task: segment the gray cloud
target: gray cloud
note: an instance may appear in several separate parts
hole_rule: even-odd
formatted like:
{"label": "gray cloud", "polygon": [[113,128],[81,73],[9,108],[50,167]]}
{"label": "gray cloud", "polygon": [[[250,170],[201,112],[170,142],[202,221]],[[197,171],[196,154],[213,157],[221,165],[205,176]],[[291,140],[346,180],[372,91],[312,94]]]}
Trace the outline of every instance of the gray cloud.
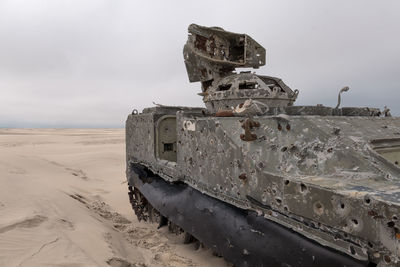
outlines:
{"label": "gray cloud", "polygon": [[3,0],[0,4],[0,127],[14,126],[25,127],[122,127],[126,116],[134,108],[141,109],[155,102],[172,105],[202,106],[201,97],[196,95],[201,85],[188,83],[182,55],[182,48],[187,36],[187,26],[192,22],[209,26],[218,25],[230,31],[248,33],[267,49],[267,65],[257,73],[281,77],[291,88],[301,90],[297,104],[321,104],[335,106],[338,89],[347,84],[352,89],[344,95],[343,106],[370,106],[382,108],[387,104],[395,115],[400,115],[400,107],[397,103],[400,98],[400,36],[400,2],[394,0],[380,1],[353,0],[349,1],[218,1],[198,1],[90,1],[75,0],[55,1],[33,1]]}

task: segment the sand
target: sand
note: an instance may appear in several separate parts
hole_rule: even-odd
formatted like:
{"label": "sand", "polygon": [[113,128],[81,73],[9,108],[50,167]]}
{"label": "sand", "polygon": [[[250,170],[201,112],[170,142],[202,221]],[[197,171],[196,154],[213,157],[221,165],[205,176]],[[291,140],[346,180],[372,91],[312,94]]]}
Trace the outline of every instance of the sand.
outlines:
{"label": "sand", "polygon": [[157,230],[157,225],[137,221],[131,209],[128,198],[125,176],[125,158],[124,129],[0,129],[0,266],[182,266],[231,266],[221,258],[212,255],[211,251],[204,248],[196,249],[194,244],[183,245],[183,237],[169,232],[166,227]]}

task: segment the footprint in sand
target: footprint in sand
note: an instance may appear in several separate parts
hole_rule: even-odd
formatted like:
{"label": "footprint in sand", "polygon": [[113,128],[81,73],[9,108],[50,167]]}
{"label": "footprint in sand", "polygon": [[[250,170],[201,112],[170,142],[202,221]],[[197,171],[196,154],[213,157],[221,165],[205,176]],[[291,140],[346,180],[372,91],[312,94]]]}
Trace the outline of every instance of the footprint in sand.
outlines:
{"label": "footprint in sand", "polygon": [[39,215],[37,215],[30,218],[26,218],[23,220],[0,228],[0,234],[10,231],[16,228],[31,228],[39,226],[41,224],[48,219],[47,217]]}

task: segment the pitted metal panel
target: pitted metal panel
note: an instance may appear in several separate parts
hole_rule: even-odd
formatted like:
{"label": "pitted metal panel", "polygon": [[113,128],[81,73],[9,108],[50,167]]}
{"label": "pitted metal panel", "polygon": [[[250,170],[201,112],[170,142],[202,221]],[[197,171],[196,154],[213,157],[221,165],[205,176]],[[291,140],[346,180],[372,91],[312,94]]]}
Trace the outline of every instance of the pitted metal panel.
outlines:
{"label": "pitted metal panel", "polygon": [[297,91],[293,91],[278,78],[265,76],[261,76],[251,73],[242,72],[238,74],[232,74],[214,82],[205,95],[203,99],[208,109],[212,112],[217,112],[218,110],[231,109],[243,103],[247,99],[255,99],[269,107],[284,107],[292,105],[297,97]]}
{"label": "pitted metal panel", "polygon": [[[150,168],[154,173],[158,174],[169,181],[175,181],[181,179],[182,176],[177,167],[177,163],[170,159],[175,159],[175,155],[168,158],[157,158],[157,142],[156,138],[157,122],[163,118],[175,118],[177,112],[185,111],[189,114],[194,114],[201,115],[204,109],[200,108],[178,107],[159,106],[161,107],[145,108],[141,114],[133,115],[129,115],[126,124],[126,149],[127,163],[139,163]],[[168,119],[167,121],[169,132],[164,143],[170,144],[169,141],[177,140],[178,136],[173,137],[174,129],[176,132],[176,125]],[[172,147],[179,155],[179,147]],[[129,169],[129,164],[126,165]]]}
{"label": "pitted metal panel", "polygon": [[[177,119],[183,130],[179,132],[182,148],[178,162],[186,181],[194,187],[215,197],[239,206],[263,210],[263,212],[276,212],[274,218],[282,224],[288,223],[297,226],[299,231],[323,243],[326,242],[355,257],[363,258],[368,257],[366,251],[372,254],[379,250],[391,254],[397,254],[397,221],[393,221],[400,213],[400,199],[393,199],[393,193],[386,195],[385,190],[400,190],[400,186],[398,182],[399,170],[394,170],[388,165],[370,164],[380,160],[380,156],[369,146],[369,142],[379,135],[394,136],[400,128],[400,120],[376,118],[374,124],[381,125],[383,130],[365,129],[369,126],[361,121],[372,118],[347,118],[311,116],[307,117],[253,117],[261,125],[253,130],[258,139],[251,142],[245,142],[239,138],[243,130],[241,126],[245,119],[236,117],[216,118],[187,118],[182,116]],[[390,204],[382,198],[392,196]],[[384,127],[385,123],[392,125],[390,130]],[[390,172],[392,182],[387,178]],[[359,127],[354,131],[355,124]]]}
{"label": "pitted metal panel", "polygon": [[205,27],[194,24],[191,24],[188,29],[189,34],[187,43],[184,48],[184,55],[185,63],[190,82],[207,81],[223,76],[238,67],[250,67],[257,68],[265,64],[265,49],[259,44],[246,34],[239,34],[226,31],[218,27]]}
{"label": "pitted metal panel", "polygon": [[[164,112],[154,111],[149,113],[129,116],[127,124],[127,155],[130,160],[141,162],[168,180],[182,180],[197,189],[219,199],[243,208],[247,208],[262,212],[265,217],[289,227],[323,244],[333,247],[359,259],[364,260],[372,255],[387,256],[395,259],[398,248],[398,217],[400,213],[400,195],[399,168],[379,154],[381,148],[397,142],[400,131],[400,120],[395,118],[311,116],[266,116],[253,118],[260,126],[250,130],[257,136],[256,140],[247,142],[240,138],[244,131],[242,126],[247,118],[235,117],[205,117],[200,113],[178,112],[176,122],[178,151],[176,164],[170,161],[158,160],[154,157],[154,140],[155,118],[162,121]],[[148,139],[134,139],[136,135],[146,136]]]}
{"label": "pitted metal panel", "polygon": [[126,123],[126,150],[127,158],[149,162],[153,162],[155,159],[155,145],[154,122],[154,118],[153,114],[145,114],[133,115],[133,114],[128,116]]}

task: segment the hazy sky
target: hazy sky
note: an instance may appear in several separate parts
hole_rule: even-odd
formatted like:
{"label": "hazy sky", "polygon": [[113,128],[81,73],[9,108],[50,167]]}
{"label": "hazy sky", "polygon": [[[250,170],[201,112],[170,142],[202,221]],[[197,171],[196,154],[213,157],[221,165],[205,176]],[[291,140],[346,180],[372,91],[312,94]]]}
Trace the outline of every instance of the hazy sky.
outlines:
{"label": "hazy sky", "polygon": [[347,84],[351,90],[343,95],[343,106],[369,106],[382,108],[387,105],[395,116],[400,114],[400,0],[369,1],[365,0],[325,1],[278,0],[274,1],[148,1],[24,0],[0,0],[0,127],[122,127],[126,117],[133,108],[140,110],[153,102],[169,105],[202,106],[199,83],[189,84],[183,60],[182,49],[187,37],[187,26],[192,23],[208,26],[219,26],[230,31],[249,34],[267,49],[267,64],[256,73],[280,77],[293,89],[300,89],[300,94],[296,104],[322,104],[335,107],[339,89]]}

